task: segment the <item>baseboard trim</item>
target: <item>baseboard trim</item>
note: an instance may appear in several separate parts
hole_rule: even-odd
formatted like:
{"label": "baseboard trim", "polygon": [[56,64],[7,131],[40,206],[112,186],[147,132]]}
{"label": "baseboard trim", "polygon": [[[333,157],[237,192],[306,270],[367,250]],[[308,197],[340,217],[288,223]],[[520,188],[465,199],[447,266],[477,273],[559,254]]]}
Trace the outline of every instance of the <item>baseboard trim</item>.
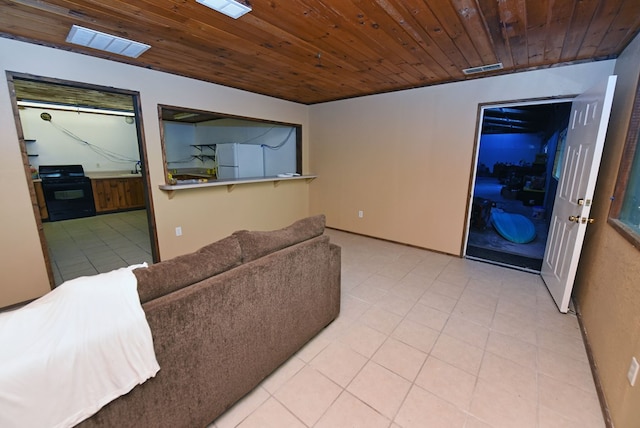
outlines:
{"label": "baseboard trim", "polygon": [[325,229],[331,229],[337,231],[351,234],[368,238],[375,239],[380,241],[392,243],[418,249],[440,254],[447,255],[459,258],[463,258],[463,256],[459,254],[455,254],[437,250],[406,243],[405,242],[397,241],[392,240],[352,231],[346,229],[342,229],[330,226],[325,226]]}
{"label": "baseboard trim", "polygon": [[579,304],[574,301],[575,310],[589,362],[596,390],[599,400],[604,421],[606,428],[614,428],[613,422],[610,414],[609,409],[600,378],[599,371],[594,359],[593,353],[590,341],[586,330],[583,321]]}

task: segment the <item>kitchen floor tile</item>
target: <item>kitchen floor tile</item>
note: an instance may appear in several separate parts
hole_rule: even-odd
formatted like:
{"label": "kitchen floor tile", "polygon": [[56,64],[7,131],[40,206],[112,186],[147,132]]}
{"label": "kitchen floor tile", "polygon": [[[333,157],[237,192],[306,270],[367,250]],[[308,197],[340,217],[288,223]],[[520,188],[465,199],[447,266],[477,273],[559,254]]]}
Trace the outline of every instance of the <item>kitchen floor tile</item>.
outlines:
{"label": "kitchen floor tile", "polygon": [[56,286],[67,280],[73,279],[81,276],[93,275],[114,269],[144,262],[152,263],[151,247],[147,223],[146,210],[138,210],[119,213],[106,214],[90,217],[52,222],[43,222],[43,228],[49,251]]}

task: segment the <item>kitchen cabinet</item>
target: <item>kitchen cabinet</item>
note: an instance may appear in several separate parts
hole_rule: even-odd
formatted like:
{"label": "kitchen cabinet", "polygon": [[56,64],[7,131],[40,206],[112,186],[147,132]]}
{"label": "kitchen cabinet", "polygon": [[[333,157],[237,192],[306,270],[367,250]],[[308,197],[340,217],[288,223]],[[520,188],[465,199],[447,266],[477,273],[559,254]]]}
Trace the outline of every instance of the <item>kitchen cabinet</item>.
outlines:
{"label": "kitchen cabinet", "polygon": [[143,179],[140,177],[127,177],[125,178],[100,178],[91,180],[93,195],[95,203],[96,213],[100,213],[145,208]]}
{"label": "kitchen cabinet", "polygon": [[33,183],[35,189],[36,199],[40,213],[41,219],[46,221],[48,218],[48,212],[41,182],[37,181]]}

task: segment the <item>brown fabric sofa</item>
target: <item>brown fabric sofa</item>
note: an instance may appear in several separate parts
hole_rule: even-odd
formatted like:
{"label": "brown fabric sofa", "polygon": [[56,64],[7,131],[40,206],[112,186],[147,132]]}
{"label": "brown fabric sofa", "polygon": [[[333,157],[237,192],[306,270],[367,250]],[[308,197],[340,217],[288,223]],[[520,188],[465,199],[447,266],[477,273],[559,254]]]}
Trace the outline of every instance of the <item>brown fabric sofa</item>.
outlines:
{"label": "brown fabric sofa", "polygon": [[284,229],[268,232],[241,231],[190,254],[181,256],[135,271],[140,299],[152,332],[157,360],[161,368],[156,376],[110,403],[78,427],[205,427],[252,389],[338,316],[340,304],[340,247],[330,243],[324,232],[325,218],[321,215],[301,220]]}

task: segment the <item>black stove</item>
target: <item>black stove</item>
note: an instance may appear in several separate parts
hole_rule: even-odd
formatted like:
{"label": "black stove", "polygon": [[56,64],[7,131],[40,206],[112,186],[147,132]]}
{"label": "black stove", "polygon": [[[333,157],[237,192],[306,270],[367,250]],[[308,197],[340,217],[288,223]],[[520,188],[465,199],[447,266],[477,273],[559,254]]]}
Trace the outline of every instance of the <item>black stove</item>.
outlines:
{"label": "black stove", "polygon": [[42,186],[45,200],[50,221],[62,220],[93,216],[96,214],[90,178],[85,176],[82,165],[43,165],[39,167],[39,175],[42,182]]}

